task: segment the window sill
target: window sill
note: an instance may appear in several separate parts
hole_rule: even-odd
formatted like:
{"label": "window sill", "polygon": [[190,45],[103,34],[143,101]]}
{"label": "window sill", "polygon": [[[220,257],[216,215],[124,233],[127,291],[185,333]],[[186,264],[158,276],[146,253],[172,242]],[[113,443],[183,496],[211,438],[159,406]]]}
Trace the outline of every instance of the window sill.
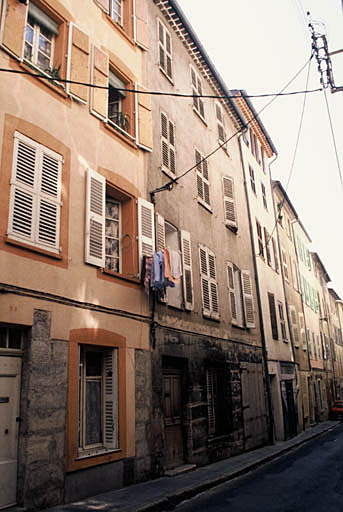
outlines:
{"label": "window sill", "polygon": [[217,316],[213,316],[210,314],[206,313],[203,311],[202,313],[204,318],[206,318],[206,319],[220,323],[220,317],[216,315]]}
{"label": "window sill", "polygon": [[101,269],[101,271],[102,273],[113,277],[122,280],[129,281],[136,284],[140,285],[141,283],[142,282],[138,279],[139,278],[132,275],[125,275],[121,273],[115,272],[109,270],[104,268],[105,269]]}
{"label": "window sill", "polygon": [[176,174],[174,174],[170,171],[164,167],[162,165],[161,167],[161,171],[171,179],[172,179],[172,180],[176,178]]}
{"label": "window sill", "polygon": [[63,258],[61,254],[59,253],[54,253],[49,251],[49,250],[34,246],[28,243],[24,242],[11,238],[7,235],[5,235],[4,239],[5,243],[22,248],[23,249],[27,250],[47,256],[58,260],[62,260]]}
{"label": "window sill", "polygon": [[116,128],[107,121],[102,121],[102,122],[107,130],[111,133],[130,146],[135,149],[137,149],[137,144],[136,146],[135,140],[130,134],[121,131],[120,128]]}
{"label": "window sill", "polygon": [[192,105],[193,111],[197,116],[204,124],[207,128],[208,126],[208,125],[205,119],[200,113],[194,106],[195,105]]}
{"label": "window sill", "polygon": [[92,458],[99,456],[104,455],[121,452],[121,448],[113,449],[97,448],[99,449],[89,450],[90,451],[85,450],[83,454],[80,450],[80,454],[76,457],[75,461],[77,461]]}
{"label": "window sill", "polygon": [[213,213],[213,211],[210,205],[208,205],[205,201],[198,197],[197,200],[200,205],[205,208],[208,212]]}
{"label": "window sill", "polygon": [[165,77],[171,84],[172,85],[174,86],[175,85],[174,82],[171,77],[169,77],[165,70],[159,65],[159,68],[161,72]]}
{"label": "window sill", "polygon": [[34,78],[32,79],[37,79],[46,86],[54,92],[65,99],[71,99],[66,92],[63,85],[50,77],[50,75],[41,70],[41,69],[30,62],[26,61],[19,62],[20,67],[27,71],[35,73],[35,72],[40,74],[43,76],[33,75],[35,74],[29,75],[25,75]]}
{"label": "window sill", "polygon": [[238,231],[238,227],[230,224],[228,221],[225,221],[225,225],[227,229],[228,229],[236,235],[237,235]]}

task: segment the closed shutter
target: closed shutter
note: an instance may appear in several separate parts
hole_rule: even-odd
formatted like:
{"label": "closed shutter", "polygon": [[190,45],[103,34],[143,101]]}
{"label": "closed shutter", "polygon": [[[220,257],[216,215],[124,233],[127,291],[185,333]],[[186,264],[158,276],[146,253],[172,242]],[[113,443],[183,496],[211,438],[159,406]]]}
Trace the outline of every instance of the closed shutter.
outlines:
{"label": "closed shutter", "polygon": [[8,0],[2,4],[2,14],[3,18],[1,21],[1,26],[3,23],[3,30],[1,42],[3,46],[7,48],[11,53],[19,59],[22,60],[23,56],[23,49],[25,30],[27,15],[27,4],[20,3],[18,0]]}
{"label": "closed shutter", "polygon": [[254,305],[250,272],[246,270],[242,270],[241,277],[242,275],[242,280],[243,300],[245,316],[246,326],[248,328],[255,328]]}
{"label": "closed shutter", "polygon": [[223,176],[223,188],[224,210],[224,214],[225,222],[228,226],[232,226],[237,227],[236,209],[235,205],[234,192],[234,185],[233,178],[225,176]]}
{"label": "closed shutter", "polygon": [[[68,53],[67,80],[75,81],[85,83],[87,84],[89,80],[89,37],[72,23],[70,23],[69,30]],[[88,103],[88,92],[89,86],[67,83],[66,88],[68,94],[69,94],[75,99],[83,103]]]}
{"label": "closed shutter", "polygon": [[277,252],[276,243],[274,238],[272,238],[272,243],[274,259],[274,268],[277,273],[279,270],[279,264]]}
{"label": "closed shutter", "polygon": [[134,0],[134,16],[135,14],[134,21],[135,25],[134,30],[134,37],[135,41],[138,45],[144,49],[148,49],[149,47],[148,27],[147,22],[147,0]]}
{"label": "closed shutter", "polygon": [[216,276],[216,269],[215,256],[212,252],[208,250],[208,260],[209,272],[210,284],[211,306],[211,317],[218,319],[219,317],[219,307],[218,290]]}
{"label": "closed shutter", "polygon": [[292,330],[293,336],[293,340],[296,347],[300,346],[299,345],[300,338],[299,337],[299,330],[297,321],[297,317],[296,308],[293,306],[289,306],[290,315],[291,319]]}
{"label": "closed shutter", "polygon": [[166,67],[166,57],[164,47],[164,28],[162,23],[158,20],[158,28],[159,48],[159,62],[160,66],[164,71]]}
{"label": "closed shutter", "polygon": [[206,372],[207,395],[208,415],[208,434],[213,435],[216,429],[215,414],[215,374],[213,369],[208,369]]}
{"label": "closed shutter", "polygon": [[173,122],[169,120],[169,166],[170,170],[174,175],[176,171],[175,154],[175,126]]}
{"label": "closed shutter", "polygon": [[143,256],[152,256],[154,252],[155,248],[154,218],[154,208],[153,204],[147,201],[142,198],[138,198],[138,236],[139,258],[139,270],[141,271],[142,260]]}
{"label": "closed shutter", "polygon": [[85,262],[103,268],[105,264],[105,203],[106,181],[103,176],[91,169],[88,168],[86,178],[86,215],[85,238]]}
{"label": "closed shutter", "polygon": [[118,448],[118,386],[117,363],[117,349],[109,349],[104,352],[103,365],[104,398],[103,415],[104,415],[103,424],[103,438],[104,446],[109,449],[113,449]]}
{"label": "closed shutter", "polygon": [[146,90],[144,87],[136,83],[135,89],[139,92],[135,94],[136,109],[136,143],[143,149],[150,151],[152,150],[152,131],[151,108],[151,100],[149,94],[140,94],[139,91],[145,92]]}
{"label": "closed shutter", "polygon": [[193,310],[194,304],[193,282],[192,271],[192,264],[191,243],[190,234],[186,231],[181,230],[181,247],[182,253],[183,275],[184,301],[185,305],[185,309],[189,310]]}
{"label": "closed shutter", "polygon": [[268,292],[268,297],[270,316],[271,323],[272,335],[273,339],[276,340],[278,339],[278,330],[276,313],[275,298],[273,294],[269,293]]}
{"label": "closed shutter", "polygon": [[[108,55],[97,47],[93,46],[92,51],[91,84],[108,88],[109,66],[109,59]],[[92,113],[104,120],[106,120],[108,116],[108,89],[93,88],[89,89],[91,98],[90,107]]]}
{"label": "closed shutter", "polygon": [[228,284],[230,300],[231,316],[233,325],[238,325],[238,322],[237,305],[235,287],[234,272],[234,268],[232,263],[228,261],[227,266],[228,280]]}
{"label": "closed shutter", "polygon": [[169,120],[166,114],[161,113],[161,145],[162,167],[165,170],[169,171],[174,175],[176,170],[175,163],[175,126],[173,122]]}
{"label": "closed shutter", "polygon": [[195,152],[196,167],[197,179],[197,194],[199,198],[203,200],[204,198],[203,186],[202,169],[201,155],[196,149]]}
{"label": "closed shutter", "polygon": [[198,198],[209,206],[210,204],[209,176],[208,169],[208,164],[207,160],[202,160],[203,158],[199,151],[195,150],[196,169],[197,177],[197,190]]}
{"label": "closed shutter", "polygon": [[165,223],[164,219],[160,214],[156,214],[156,250],[159,251],[165,248]]}
{"label": "closed shutter", "polygon": [[218,131],[218,138],[221,144],[225,141],[226,136],[225,132],[223,114],[222,107],[217,103],[215,104],[217,121]]}
{"label": "closed shutter", "polygon": [[305,327],[304,317],[303,313],[299,313],[298,316],[299,316],[300,334],[301,341],[303,350],[307,350],[307,343]]}
{"label": "closed shutter", "polygon": [[199,247],[200,265],[200,271],[201,287],[203,308],[203,312],[204,316],[211,316],[211,306],[210,289],[210,285],[208,276],[209,274],[207,256],[207,249],[202,246]]}

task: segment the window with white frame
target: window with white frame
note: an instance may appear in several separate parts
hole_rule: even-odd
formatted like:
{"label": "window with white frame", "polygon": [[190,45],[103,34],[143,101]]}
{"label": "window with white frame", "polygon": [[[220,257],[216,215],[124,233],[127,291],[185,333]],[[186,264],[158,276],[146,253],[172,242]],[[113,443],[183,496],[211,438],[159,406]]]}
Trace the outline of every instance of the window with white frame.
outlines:
{"label": "window with white frame", "polygon": [[279,317],[281,330],[282,338],[285,342],[287,339],[286,323],[285,320],[283,303],[279,301],[278,302]]}
{"label": "window with white frame", "polygon": [[232,324],[240,327],[255,328],[254,307],[252,289],[250,272],[245,270],[240,270],[236,265],[231,262],[227,262],[227,274],[229,294],[230,299],[231,317]]}
{"label": "window with white frame", "polygon": [[204,106],[203,98],[197,97],[202,95],[202,82],[199,75],[198,74],[192,66],[191,66],[190,70],[191,74],[191,82],[193,98],[193,108],[202,119],[206,118],[205,117]]}
{"label": "window with white frame", "polygon": [[121,227],[122,223],[121,214],[121,203],[111,197],[107,196],[106,199],[105,228],[105,268],[111,271],[117,272],[121,272],[122,265],[121,250]]}
{"label": "window with white frame", "polygon": [[109,3],[110,15],[113,20],[117,22],[121,25],[123,25],[123,0],[110,0]]}
{"label": "window with white frame", "polygon": [[[215,104],[216,114],[218,133],[218,139],[220,143],[221,143],[225,142],[226,138],[226,134],[224,122],[224,112],[222,106],[217,101]],[[222,147],[226,148],[226,145]]]}
{"label": "window with white frame", "polygon": [[42,145],[15,131],[14,140],[13,169],[12,171],[8,231],[9,238],[28,243],[34,246],[56,253],[60,252],[60,222],[61,200],[62,156]]}
{"label": "window with white frame", "polygon": [[198,150],[195,150],[196,172],[197,187],[198,201],[204,205],[210,208],[210,195],[209,178],[208,165],[207,160],[202,156]]}
{"label": "window with white frame", "polygon": [[212,318],[219,319],[219,307],[218,292],[215,257],[214,253],[204,246],[200,245],[199,249],[200,263],[200,271],[201,287],[203,307],[203,315]]}
{"label": "window with white frame", "polygon": [[263,204],[265,209],[268,210],[267,199],[266,194],[266,190],[265,186],[261,181],[261,186],[262,196]]}
{"label": "window with white frame", "polygon": [[257,195],[256,189],[255,176],[253,168],[249,165],[249,172],[250,178],[251,188],[255,195]]}
{"label": "window with white frame", "polygon": [[25,30],[24,55],[24,59],[35,65],[44,71],[50,71],[53,67],[55,36],[58,36],[58,24],[34,4],[30,1],[28,8],[28,15]]}
{"label": "window with white frame", "polygon": [[117,348],[105,348],[89,345],[79,345],[79,424],[78,447],[80,455],[92,454],[118,448],[119,443],[118,434],[118,391]]}
{"label": "window with white frame", "polygon": [[171,37],[170,33],[162,22],[158,19],[158,28],[159,50],[159,65],[162,72],[172,81],[172,44]]}
{"label": "window with white frame", "polygon": [[176,170],[175,163],[175,124],[170,120],[166,114],[162,112],[161,115],[161,151],[162,169],[168,173],[175,175]]}

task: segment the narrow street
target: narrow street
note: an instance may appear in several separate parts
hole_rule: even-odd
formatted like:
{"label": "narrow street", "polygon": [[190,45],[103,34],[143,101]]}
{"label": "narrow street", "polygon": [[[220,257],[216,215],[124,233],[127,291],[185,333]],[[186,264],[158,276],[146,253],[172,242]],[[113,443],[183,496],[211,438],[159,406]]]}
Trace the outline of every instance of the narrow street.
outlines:
{"label": "narrow street", "polygon": [[295,512],[307,510],[314,512],[341,512],[343,508],[343,424],[337,428],[319,437],[275,461],[230,482],[217,487],[190,500],[181,504],[176,508],[177,512],[205,511],[218,512],[255,512],[265,510],[269,512]]}

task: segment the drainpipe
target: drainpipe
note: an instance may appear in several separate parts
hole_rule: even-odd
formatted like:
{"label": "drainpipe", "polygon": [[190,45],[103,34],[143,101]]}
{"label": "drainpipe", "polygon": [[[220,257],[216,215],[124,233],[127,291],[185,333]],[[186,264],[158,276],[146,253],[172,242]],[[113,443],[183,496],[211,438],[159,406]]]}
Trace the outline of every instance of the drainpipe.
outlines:
{"label": "drainpipe", "polygon": [[[156,343],[156,324],[155,319],[156,299],[156,295],[154,291],[152,291],[152,304],[151,309],[150,330],[150,342],[152,349],[155,349]],[[150,194],[151,203],[154,205],[154,211],[155,209],[156,202],[155,195],[155,191],[151,191]]]}
{"label": "drainpipe", "polygon": [[239,147],[244,179],[244,185],[248,214],[251,244],[252,248],[255,279],[258,307],[259,319],[261,334],[262,347],[263,363],[265,372],[266,386],[267,400],[269,419],[268,431],[269,443],[274,445],[274,423],[272,403],[271,391],[268,367],[268,355],[266,345],[261,301],[256,255],[255,246],[254,241],[250,207],[248,193],[245,170],[242,148],[242,134],[238,136],[239,142]]}

